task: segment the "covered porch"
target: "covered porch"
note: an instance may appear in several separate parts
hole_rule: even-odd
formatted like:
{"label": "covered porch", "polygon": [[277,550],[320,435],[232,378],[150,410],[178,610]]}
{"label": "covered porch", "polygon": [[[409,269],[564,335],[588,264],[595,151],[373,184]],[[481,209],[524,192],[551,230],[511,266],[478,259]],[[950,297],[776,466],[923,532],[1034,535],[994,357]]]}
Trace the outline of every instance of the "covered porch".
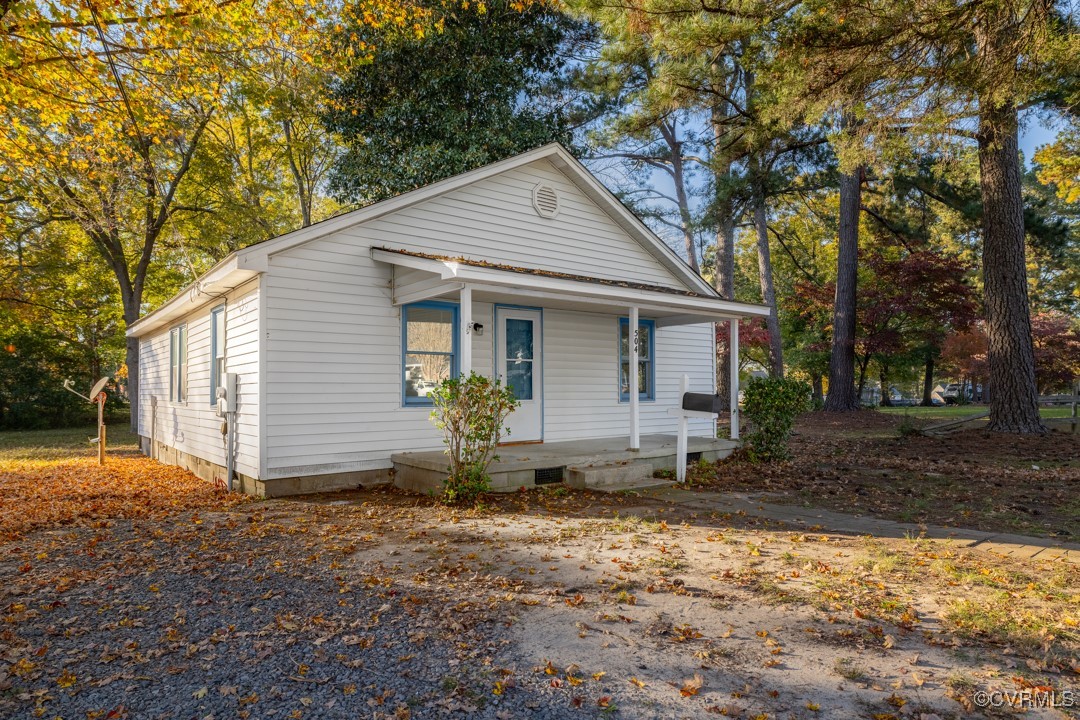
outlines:
{"label": "covered porch", "polygon": [[[546,484],[564,482],[594,489],[604,489],[611,484],[608,480],[625,481],[628,477],[636,481],[648,480],[658,470],[675,470],[678,438],[673,434],[645,434],[640,437],[639,447],[635,450],[628,448],[616,438],[604,438],[501,446],[498,450],[498,458],[489,468],[492,490],[498,492],[513,492],[522,487],[529,488]],[[412,491],[426,493],[441,491],[447,470],[447,456],[441,451],[399,453],[392,456],[396,485]],[[704,437],[691,437],[688,442],[687,453],[689,461],[714,461],[729,456],[738,446],[738,441]]]}
{"label": "covered porch", "polygon": [[[731,391],[731,440],[717,440],[714,415],[698,414],[691,424],[689,459],[725,457],[738,445],[738,366],[715,367],[716,323],[725,324],[734,357],[738,355],[738,319],[768,316],[767,307],[723,300],[704,286],[701,292],[637,282],[581,276],[387,248],[372,248],[372,259],[392,267],[392,304],[399,307],[430,306],[444,315],[449,305],[456,316],[453,371],[493,373],[517,391],[515,375],[524,364],[528,397],[509,419],[510,441],[531,444],[506,446],[490,471],[496,488],[509,490],[541,484],[553,475],[572,482],[573,468],[634,465],[637,474],[675,467],[677,412],[681,406],[680,377],[689,372],[692,392],[713,393],[718,372],[729,372]],[[423,491],[441,488],[447,460],[440,451],[400,453],[393,456],[397,485]],[[512,328],[528,328],[526,356],[509,346]],[[406,368],[419,367],[423,356],[406,349]],[[522,423],[530,411],[536,413],[534,423]],[[430,377],[413,383],[427,388]]]}

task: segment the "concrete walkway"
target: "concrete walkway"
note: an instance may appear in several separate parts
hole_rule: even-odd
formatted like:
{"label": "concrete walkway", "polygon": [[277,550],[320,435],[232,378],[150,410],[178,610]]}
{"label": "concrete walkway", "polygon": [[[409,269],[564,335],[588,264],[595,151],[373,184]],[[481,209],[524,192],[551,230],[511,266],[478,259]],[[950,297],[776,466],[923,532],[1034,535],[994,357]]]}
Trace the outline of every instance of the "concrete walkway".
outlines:
{"label": "concrete walkway", "polygon": [[814,508],[768,503],[761,497],[740,493],[726,493],[670,486],[642,491],[641,495],[693,508],[702,512],[737,513],[741,511],[747,515],[785,523],[802,528],[865,536],[900,538],[920,536],[936,540],[948,540],[958,547],[976,549],[1018,559],[1057,560],[1080,564],[1080,544],[1063,542],[1056,539],[956,528],[921,525],[847,514]]}

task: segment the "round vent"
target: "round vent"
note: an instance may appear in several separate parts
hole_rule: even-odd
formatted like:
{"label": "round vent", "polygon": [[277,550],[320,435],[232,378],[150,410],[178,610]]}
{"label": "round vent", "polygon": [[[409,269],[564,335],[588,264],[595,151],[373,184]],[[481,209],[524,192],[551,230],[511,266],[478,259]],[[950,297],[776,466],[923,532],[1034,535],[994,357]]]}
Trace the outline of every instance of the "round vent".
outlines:
{"label": "round vent", "polygon": [[559,197],[557,192],[553,187],[539,183],[534,189],[533,194],[533,205],[538,214],[544,217],[553,218],[557,216],[559,212]]}

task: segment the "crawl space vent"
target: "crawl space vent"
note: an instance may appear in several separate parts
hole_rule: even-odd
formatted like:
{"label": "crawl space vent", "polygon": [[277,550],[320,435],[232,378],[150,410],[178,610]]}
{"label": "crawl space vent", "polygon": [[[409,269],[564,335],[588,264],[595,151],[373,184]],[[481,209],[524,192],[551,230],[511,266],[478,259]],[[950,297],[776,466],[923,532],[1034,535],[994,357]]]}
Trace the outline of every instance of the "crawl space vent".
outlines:
{"label": "crawl space vent", "polygon": [[540,485],[558,483],[563,481],[563,474],[564,468],[561,466],[549,468],[539,468],[535,470],[534,485]]}
{"label": "crawl space vent", "polygon": [[538,214],[544,217],[553,218],[557,216],[559,212],[559,197],[557,191],[549,185],[539,184],[534,188],[533,195],[533,205]]}
{"label": "crawl space vent", "polygon": [[702,452],[693,452],[687,453],[687,463],[691,464],[699,462],[702,458]]}

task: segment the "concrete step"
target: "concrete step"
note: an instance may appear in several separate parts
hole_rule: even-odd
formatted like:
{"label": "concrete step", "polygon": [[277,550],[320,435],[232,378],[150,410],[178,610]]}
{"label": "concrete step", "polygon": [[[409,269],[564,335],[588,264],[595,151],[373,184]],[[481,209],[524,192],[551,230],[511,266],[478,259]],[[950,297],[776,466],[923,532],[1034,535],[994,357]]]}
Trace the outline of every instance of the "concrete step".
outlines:
{"label": "concrete step", "polygon": [[615,492],[629,490],[637,490],[667,486],[671,483],[653,477],[654,468],[650,462],[625,462],[567,466],[566,471],[565,482],[573,488],[606,492]]}

